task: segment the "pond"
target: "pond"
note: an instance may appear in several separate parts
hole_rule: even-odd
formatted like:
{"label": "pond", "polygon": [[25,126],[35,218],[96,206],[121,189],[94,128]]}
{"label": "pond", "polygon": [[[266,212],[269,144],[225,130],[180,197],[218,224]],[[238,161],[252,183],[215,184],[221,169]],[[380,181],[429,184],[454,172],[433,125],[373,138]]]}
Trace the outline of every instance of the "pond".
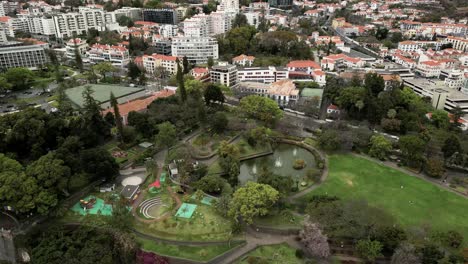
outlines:
{"label": "pond", "polygon": [[[281,143],[276,146],[273,154],[257,158],[244,161],[241,162],[239,180],[241,184],[245,184],[248,181],[256,181],[256,176],[265,165],[269,170],[278,175],[287,176],[291,175],[295,180],[299,180],[306,176],[307,170],[311,168],[316,169],[316,163],[314,155],[305,149],[295,145],[285,144]],[[305,169],[297,170],[292,167],[296,159],[303,159],[306,163]]]}

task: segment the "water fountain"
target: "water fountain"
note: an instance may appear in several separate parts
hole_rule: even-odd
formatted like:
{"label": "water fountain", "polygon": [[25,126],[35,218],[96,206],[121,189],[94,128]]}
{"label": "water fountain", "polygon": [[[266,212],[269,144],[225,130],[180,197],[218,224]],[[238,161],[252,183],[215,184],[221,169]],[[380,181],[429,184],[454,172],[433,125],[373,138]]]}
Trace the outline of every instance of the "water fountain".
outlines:
{"label": "water fountain", "polygon": [[275,162],[275,167],[278,167],[276,168],[281,167],[282,167],[282,164],[281,157],[277,157],[277,158]]}
{"label": "water fountain", "polygon": [[297,154],[297,148],[294,148],[293,151],[293,156],[296,156]]}
{"label": "water fountain", "polygon": [[254,174],[254,176],[257,172],[257,167],[255,163],[252,168],[252,174]]}

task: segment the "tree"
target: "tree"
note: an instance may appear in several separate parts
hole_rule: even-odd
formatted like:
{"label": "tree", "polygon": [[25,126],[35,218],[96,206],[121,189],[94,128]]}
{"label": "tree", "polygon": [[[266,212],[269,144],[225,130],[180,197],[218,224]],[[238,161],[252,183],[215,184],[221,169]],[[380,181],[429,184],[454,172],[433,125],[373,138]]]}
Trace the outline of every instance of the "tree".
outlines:
{"label": "tree", "polygon": [[211,174],[204,177],[197,181],[194,185],[196,188],[208,193],[215,194],[220,194],[227,183],[227,181],[218,175],[214,174]]}
{"label": "tree", "polygon": [[429,176],[435,178],[440,178],[444,175],[445,171],[444,167],[444,163],[440,160],[434,157],[428,159],[426,163],[425,170],[428,175]]}
{"label": "tree", "polygon": [[190,67],[188,59],[186,56],[183,56],[183,62],[182,60],[183,68],[183,74],[188,74],[190,71]]}
{"label": "tree", "polygon": [[228,124],[228,120],[226,114],[222,112],[218,112],[214,114],[212,121],[212,126],[215,132],[217,133],[221,133],[226,129]]}
{"label": "tree", "polygon": [[358,254],[363,258],[368,261],[374,261],[377,257],[381,256],[382,245],[379,241],[367,239],[368,240],[359,240],[356,245],[356,249]]}
{"label": "tree", "polygon": [[241,13],[237,14],[236,15],[232,23],[232,27],[234,28],[237,27],[248,26],[248,22],[246,16],[243,14],[239,14]]}
{"label": "tree", "polygon": [[90,176],[91,179],[103,178],[107,180],[113,180],[118,173],[119,167],[114,157],[105,149],[101,147],[97,147],[95,148],[85,149],[80,152],[80,162],[79,167]]}
{"label": "tree", "polygon": [[341,140],[338,134],[335,130],[328,129],[324,131],[319,135],[318,140],[319,146],[323,149],[327,151],[334,151],[339,149],[341,145]]}
{"label": "tree", "polygon": [[12,88],[12,84],[8,82],[6,78],[4,76],[0,76],[0,93],[2,93]]}
{"label": "tree", "polygon": [[18,67],[16,68],[12,68],[8,69],[4,75],[4,76],[7,81],[7,82],[11,84],[13,90],[20,90],[29,89],[34,79],[35,75],[32,71],[26,68]]}
{"label": "tree", "polygon": [[378,229],[377,230],[375,236],[374,236],[376,241],[377,240],[382,243],[383,248],[383,252],[385,255],[389,254],[393,254],[393,253],[397,247],[401,244],[401,242],[406,240],[407,236],[405,232],[401,227],[395,225],[393,226],[385,226]]}
{"label": "tree", "polygon": [[[80,72],[83,72],[83,61],[80,53],[77,47],[77,45],[74,50],[74,54],[75,62],[76,67],[78,68]],[[76,46],[76,43],[75,44]]]}
{"label": "tree", "polygon": [[230,208],[228,213],[230,217],[239,217],[248,224],[252,224],[254,217],[266,215],[271,207],[276,203],[279,198],[279,193],[275,189],[268,185],[251,182],[247,182],[247,184],[243,187],[241,187],[234,192],[233,197],[230,204]]}
{"label": "tree", "polygon": [[38,185],[39,186],[56,194],[60,191],[65,191],[67,188],[67,184],[71,174],[70,168],[65,165],[63,160],[57,159],[53,153],[49,151],[49,153],[41,157],[37,160],[32,163],[27,167],[26,172],[27,176],[35,178]]}
{"label": "tree", "polygon": [[445,255],[443,251],[442,251],[436,246],[432,244],[426,244],[421,250],[422,257],[421,259],[422,263],[427,264],[437,264]]}
{"label": "tree", "polygon": [[408,135],[400,137],[399,144],[404,162],[409,165],[413,165],[417,167],[421,165],[421,163],[424,159],[423,154],[425,149],[426,143],[420,137],[413,135]]}
{"label": "tree", "polygon": [[276,190],[280,193],[280,196],[284,197],[288,195],[291,191],[292,188],[294,184],[294,179],[290,176],[286,176],[276,175],[266,167],[262,167],[258,175],[257,181],[258,183],[267,184],[274,188]]}
{"label": "tree", "polygon": [[126,199],[122,197],[120,197],[118,201],[113,205],[112,209],[112,216],[108,218],[110,226],[117,229],[121,231],[127,231],[131,228],[132,222],[134,218],[131,212],[128,208]]}
{"label": "tree", "polygon": [[165,122],[158,125],[158,127],[159,132],[156,136],[156,144],[159,146],[169,147],[173,145],[175,142],[177,138],[177,134],[175,126],[173,125],[169,122]]}
{"label": "tree", "polygon": [[248,116],[259,120],[264,122],[268,126],[273,126],[278,120],[282,118],[283,114],[277,103],[273,100],[269,98],[255,95],[251,95],[245,97],[240,100],[239,108]]}
{"label": "tree", "polygon": [[452,134],[444,141],[444,144],[442,148],[442,152],[444,153],[444,158],[446,158],[446,159],[450,157],[455,153],[458,152],[458,153],[462,153],[462,149],[461,146],[460,141],[456,135]]}
{"label": "tree", "polygon": [[225,97],[219,85],[215,84],[209,84],[206,88],[204,94],[204,98],[206,105],[211,106],[215,104],[220,104],[222,105],[225,101]]}
{"label": "tree", "polygon": [[235,144],[230,144],[226,141],[221,141],[218,149],[219,161],[220,166],[224,172],[228,175],[229,179],[229,183],[233,186],[237,185],[239,173],[240,173],[239,149]]}
{"label": "tree", "polygon": [[108,73],[113,73],[117,71],[117,68],[114,66],[109,62],[101,62],[97,64],[93,66],[92,65],[92,70],[98,72],[101,76],[103,81],[104,80],[105,80],[107,72]]}
{"label": "tree", "polygon": [[122,141],[123,141],[123,123],[122,118],[120,114],[119,108],[117,100],[112,92],[111,91],[110,98],[110,103],[113,109],[114,114],[115,118],[115,121],[118,133],[118,139]]}
{"label": "tree", "polygon": [[134,24],[133,20],[129,17],[124,15],[120,15],[117,19],[117,23],[118,22],[120,26],[131,27],[135,26],[134,25]]}
{"label": "tree", "polygon": [[177,69],[176,78],[178,86],[178,90],[180,95],[181,101],[184,102],[186,101],[187,97],[183,75],[183,71],[181,68],[179,61],[177,59]]}
{"label": "tree", "polygon": [[408,243],[402,243],[395,251],[395,252],[392,257],[391,264],[421,264],[421,261],[419,255],[418,255],[414,246]]}
{"label": "tree", "polygon": [[438,128],[445,129],[447,129],[450,123],[450,120],[447,112],[443,110],[434,110],[432,113],[431,120],[434,125]]}
{"label": "tree", "polygon": [[136,64],[132,61],[130,61],[128,65],[128,72],[127,76],[133,81],[134,81],[139,78],[143,73],[144,76],[144,74]]}
{"label": "tree", "polygon": [[93,95],[94,91],[92,90],[90,86],[86,86],[83,92],[84,104],[82,110],[82,124],[80,136],[83,141],[88,146],[95,146],[102,141],[110,136],[110,128],[106,121],[103,118],[101,114],[101,108],[98,102],[94,99]]}
{"label": "tree", "polygon": [[382,40],[386,38],[388,34],[389,30],[387,28],[383,27],[378,27],[375,33],[375,37],[379,40]]}
{"label": "tree", "polygon": [[213,57],[208,57],[208,61],[207,64],[209,69],[211,69],[213,67],[214,63]]}
{"label": "tree", "polygon": [[327,236],[323,234],[321,229],[319,228],[318,224],[311,222],[309,218],[304,221],[303,229],[300,231],[299,236],[307,251],[313,256],[321,258],[326,258],[330,256],[330,249]]}
{"label": "tree", "polygon": [[365,76],[364,84],[369,93],[375,97],[382,91],[383,91],[385,87],[385,83],[383,79],[383,77],[376,73],[367,73]]}
{"label": "tree", "polygon": [[371,147],[369,151],[369,155],[378,159],[383,160],[386,158],[388,152],[392,149],[392,145],[391,142],[382,135],[378,134],[380,135],[376,135],[372,136],[370,141]]}

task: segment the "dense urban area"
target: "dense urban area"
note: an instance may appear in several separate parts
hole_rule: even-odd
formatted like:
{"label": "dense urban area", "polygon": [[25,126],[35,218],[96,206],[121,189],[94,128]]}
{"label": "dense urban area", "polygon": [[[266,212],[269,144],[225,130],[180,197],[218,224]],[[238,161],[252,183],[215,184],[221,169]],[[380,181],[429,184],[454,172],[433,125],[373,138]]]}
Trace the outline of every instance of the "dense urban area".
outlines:
{"label": "dense urban area", "polygon": [[343,264],[366,263],[399,264],[468,264],[468,0],[177,0],[166,2],[159,0],[0,0],[0,264],[21,263],[46,264],[232,264]]}

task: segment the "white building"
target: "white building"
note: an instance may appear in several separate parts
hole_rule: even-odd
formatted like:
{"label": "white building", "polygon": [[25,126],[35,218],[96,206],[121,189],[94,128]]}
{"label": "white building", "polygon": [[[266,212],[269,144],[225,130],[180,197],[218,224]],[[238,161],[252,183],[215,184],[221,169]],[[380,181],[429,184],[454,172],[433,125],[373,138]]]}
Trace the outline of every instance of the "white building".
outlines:
{"label": "white building", "polygon": [[56,34],[56,37],[61,39],[66,38],[72,37],[75,35],[85,34],[90,28],[95,29],[101,31],[105,29],[107,24],[112,24],[116,23],[115,13],[111,12],[106,12],[102,9],[98,8],[84,7],[80,7],[78,13],[69,13],[57,14],[53,16]]}
{"label": "white building", "polygon": [[224,85],[228,87],[233,87],[237,85],[238,84],[237,73],[237,69],[235,65],[228,64],[227,62],[220,62],[218,65],[214,66],[210,69],[210,72],[211,82],[216,83],[218,83]]}
{"label": "white building", "polygon": [[119,9],[113,11],[115,15],[116,19],[117,18],[120,16],[126,16],[130,18],[134,21],[142,20],[142,9],[140,8],[130,7],[126,7],[126,6]]}
{"label": "white building", "polygon": [[75,59],[75,55],[77,51],[81,56],[86,55],[87,50],[88,48],[88,44],[83,40],[79,38],[74,38],[76,39],[70,39],[66,44],[66,49],[65,54],[66,58],[71,59]]}
{"label": "white building", "polygon": [[17,67],[23,67],[28,68],[34,70],[44,65],[48,62],[48,56],[45,50],[49,48],[47,43],[41,43],[39,44],[17,46],[19,45],[11,46],[4,46],[0,47],[0,68],[7,69]]}
{"label": "white building", "polygon": [[108,62],[112,63],[113,65],[121,67],[127,65],[130,59],[128,50],[124,47],[118,46],[103,45],[99,44],[94,44],[87,53],[89,59],[91,63]]}
{"label": "white building", "polygon": [[220,4],[217,8],[217,11],[223,11],[237,14],[239,11],[239,0],[222,0]]}
{"label": "white building", "polygon": [[459,70],[442,70],[441,73],[440,78],[444,78],[444,82],[446,86],[452,89],[458,89],[462,88],[465,82],[465,73]]}
{"label": "white building", "polygon": [[172,56],[181,57],[186,56],[189,62],[197,64],[203,64],[208,62],[208,58],[218,59],[219,55],[217,39],[209,37],[198,38],[184,37],[175,37],[172,41],[171,52]]}
{"label": "white building", "polygon": [[271,83],[276,82],[288,78],[288,73],[287,69],[283,68],[270,66],[271,67],[262,67],[244,68],[238,69],[238,82],[246,82]]}
{"label": "white building", "polygon": [[215,35],[222,34],[228,31],[232,28],[232,22],[233,18],[232,14],[224,12],[213,12],[209,15],[203,14],[198,14],[189,19],[185,20],[183,23],[184,36],[188,37],[192,37],[196,38],[201,37],[207,37]]}
{"label": "white building", "polygon": [[260,23],[260,17],[261,13],[259,12],[248,12],[243,14],[247,17],[247,23],[257,28]]}
{"label": "white building", "polygon": [[452,43],[453,47],[453,49],[460,50],[466,52],[468,52],[468,39],[464,38],[454,37],[449,35],[445,41],[445,43]]}

